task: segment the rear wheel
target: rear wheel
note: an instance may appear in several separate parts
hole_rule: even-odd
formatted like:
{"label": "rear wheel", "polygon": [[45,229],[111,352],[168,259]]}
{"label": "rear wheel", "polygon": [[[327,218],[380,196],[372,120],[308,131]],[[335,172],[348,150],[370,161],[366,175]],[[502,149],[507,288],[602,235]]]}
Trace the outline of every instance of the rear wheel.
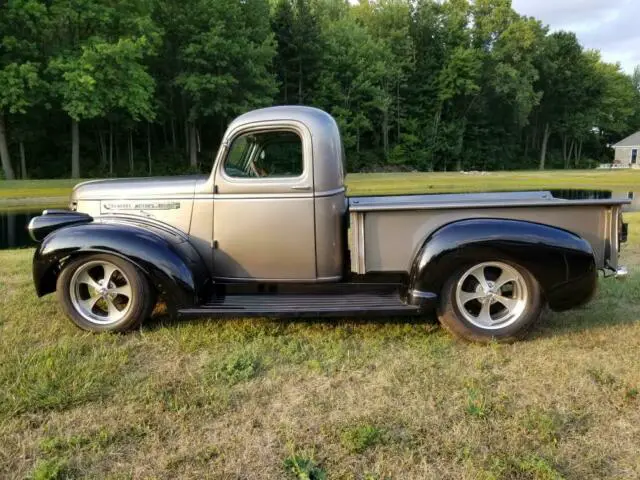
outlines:
{"label": "rear wheel", "polygon": [[473,264],[467,264],[448,279],[443,289],[438,315],[440,321],[445,328],[457,336],[473,341],[486,342],[493,340],[500,341],[512,341],[524,336],[532,325],[540,318],[543,308],[543,302],[539,284],[530,272],[520,265],[504,260],[492,260]]}
{"label": "rear wheel", "polygon": [[57,297],[67,316],[80,328],[91,331],[125,331],[136,327],[150,315],[155,303],[155,295],[143,274],[132,264],[116,256],[103,254],[81,257],[68,263],[59,275],[57,283]]}

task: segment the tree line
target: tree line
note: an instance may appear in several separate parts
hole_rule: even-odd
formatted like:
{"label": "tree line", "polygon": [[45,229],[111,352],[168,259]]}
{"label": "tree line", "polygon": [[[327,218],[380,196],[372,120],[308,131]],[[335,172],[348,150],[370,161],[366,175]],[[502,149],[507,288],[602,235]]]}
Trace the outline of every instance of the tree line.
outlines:
{"label": "tree line", "polygon": [[4,178],[167,174],[208,170],[228,122],[234,117],[253,108],[279,104],[308,104],[329,111],[339,123],[347,153],[348,171],[401,170],[472,170],[587,167],[610,158],[608,145],[640,128],[640,67],[630,76],[617,65],[604,62],[597,51],[585,50],[572,32],[552,32],[537,19],[518,14],[507,0],[362,0],[356,5],[343,0],[5,0],[0,3],[0,154]]}

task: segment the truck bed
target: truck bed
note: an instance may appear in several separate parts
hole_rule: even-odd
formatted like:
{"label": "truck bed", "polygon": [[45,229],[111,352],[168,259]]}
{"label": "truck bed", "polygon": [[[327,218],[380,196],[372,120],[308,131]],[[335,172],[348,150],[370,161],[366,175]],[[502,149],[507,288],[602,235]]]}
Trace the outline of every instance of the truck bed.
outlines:
{"label": "truck bed", "polygon": [[555,226],[578,234],[592,245],[598,268],[603,268],[607,265],[616,268],[617,261],[618,217],[622,206],[630,200],[612,199],[609,192],[593,191],[561,190],[557,191],[536,191],[380,196],[349,197],[351,266],[353,272],[363,274],[368,272],[385,271],[408,272],[412,261],[417,251],[428,236],[442,226],[457,220],[473,218],[499,218],[523,220]]}

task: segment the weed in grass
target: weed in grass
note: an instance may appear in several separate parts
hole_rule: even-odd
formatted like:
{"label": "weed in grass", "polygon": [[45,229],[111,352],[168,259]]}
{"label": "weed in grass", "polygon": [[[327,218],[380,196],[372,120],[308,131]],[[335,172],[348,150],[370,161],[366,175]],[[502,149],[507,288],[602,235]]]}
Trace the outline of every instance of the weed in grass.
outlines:
{"label": "weed in grass", "polygon": [[558,440],[560,426],[558,416],[553,413],[537,409],[530,409],[524,418],[523,425],[526,431],[534,436],[540,443],[547,444],[556,444]]}
{"label": "weed in grass", "polygon": [[67,460],[63,459],[56,459],[58,458],[50,460],[40,460],[37,462],[29,476],[28,475],[29,480],[70,480],[76,477],[73,471],[69,468]]}
{"label": "weed in grass", "polygon": [[313,458],[303,455],[292,455],[284,460],[284,467],[286,471],[294,475],[295,478],[299,480],[327,480],[327,474],[324,469],[317,465],[313,459]]}
{"label": "weed in grass", "polygon": [[210,362],[207,369],[209,377],[215,381],[220,381],[229,385],[234,385],[240,382],[247,381],[252,379],[259,375],[261,367],[261,361],[255,353],[250,351],[245,350],[238,352],[234,352],[228,357],[220,361],[216,359]]}
{"label": "weed in grass", "polygon": [[629,401],[633,401],[637,399],[638,399],[640,392],[639,388],[631,387],[625,390],[625,400]]}
{"label": "weed in grass", "polygon": [[104,428],[87,435],[74,435],[66,437],[53,436],[42,439],[39,446],[41,453],[52,456],[65,456],[75,451],[84,450],[95,452],[101,452],[113,445],[120,445],[138,442],[146,436],[148,432],[146,429],[138,426],[130,426],[121,430],[113,431]]}
{"label": "weed in grass", "polygon": [[383,430],[373,425],[367,424],[362,424],[352,427],[345,428],[340,435],[340,439],[342,446],[352,453],[360,454],[370,447],[382,442],[383,436]]}
{"label": "weed in grass", "polygon": [[488,413],[488,407],[485,396],[479,389],[470,386],[467,390],[466,409],[466,413],[471,416],[477,418],[485,418]]}
{"label": "weed in grass", "polygon": [[514,462],[519,472],[531,474],[535,478],[538,480],[562,480],[564,477],[549,461],[536,455],[531,455]]}
{"label": "weed in grass", "polygon": [[494,459],[489,470],[484,472],[484,479],[487,480],[529,479],[534,480],[563,480],[564,477],[549,460],[535,454],[531,454],[521,457],[501,457]]}

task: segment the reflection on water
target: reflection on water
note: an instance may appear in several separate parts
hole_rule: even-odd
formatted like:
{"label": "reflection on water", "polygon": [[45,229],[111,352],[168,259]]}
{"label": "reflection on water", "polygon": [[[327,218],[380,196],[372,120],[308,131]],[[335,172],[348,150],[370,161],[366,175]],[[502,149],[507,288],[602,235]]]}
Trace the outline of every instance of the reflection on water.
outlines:
{"label": "reflection on water", "polygon": [[623,206],[623,211],[630,212],[640,211],[640,193],[631,191],[618,191],[596,190],[557,189],[550,190],[554,197],[572,200],[589,200],[604,199],[631,200],[631,204]]}
{"label": "reflection on water", "polygon": [[[4,211],[0,210],[0,250],[33,246],[34,243],[29,236],[26,228],[31,218],[41,214],[42,209],[21,211],[16,212],[12,211]],[[573,190],[569,189],[561,190],[550,190],[554,197],[574,200],[603,199],[611,198],[614,199],[626,199],[631,200],[631,204],[623,206],[623,211],[629,212],[640,211],[640,192],[593,190]]]}
{"label": "reflection on water", "polygon": [[31,211],[4,211],[0,210],[0,249],[8,249],[32,246],[35,244],[30,237],[26,228],[31,218],[41,214],[42,209]]}

